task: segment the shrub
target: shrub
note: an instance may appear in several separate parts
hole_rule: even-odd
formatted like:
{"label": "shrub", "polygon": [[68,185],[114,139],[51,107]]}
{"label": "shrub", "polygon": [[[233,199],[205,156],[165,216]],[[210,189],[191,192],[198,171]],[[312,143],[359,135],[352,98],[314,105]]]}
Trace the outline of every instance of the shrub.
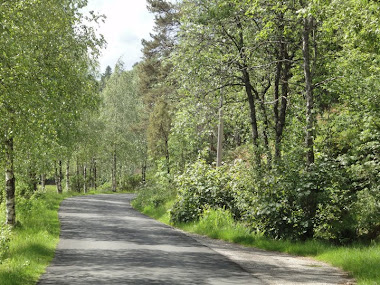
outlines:
{"label": "shrub", "polygon": [[175,184],[178,189],[178,194],[177,199],[170,212],[171,214],[171,221],[175,223],[184,222],[188,222],[198,220],[205,208],[222,208],[231,211],[231,212],[235,218],[239,218],[241,214],[238,206],[236,202],[236,198],[231,184],[232,178],[228,171],[228,166],[214,168],[203,160],[199,160],[188,167],[184,173],[176,178]]}
{"label": "shrub", "polygon": [[357,201],[354,206],[354,210],[357,218],[358,228],[358,233],[359,237],[370,240],[376,240],[380,235],[380,187],[378,184],[377,188],[363,190],[358,193],[358,197]]}
{"label": "shrub", "polygon": [[302,240],[313,237],[326,240],[331,240],[341,243],[355,238],[355,224],[352,210],[355,193],[350,190],[346,170],[336,161],[320,156],[313,167],[307,170],[301,166],[291,165],[285,165],[281,168],[270,170],[258,182],[260,191],[256,192],[256,199],[250,213],[251,223],[268,236],[279,239],[289,239]]}
{"label": "shrub", "polygon": [[140,186],[141,182],[141,175],[125,175],[120,179],[119,186],[121,190],[132,191],[136,189]]}

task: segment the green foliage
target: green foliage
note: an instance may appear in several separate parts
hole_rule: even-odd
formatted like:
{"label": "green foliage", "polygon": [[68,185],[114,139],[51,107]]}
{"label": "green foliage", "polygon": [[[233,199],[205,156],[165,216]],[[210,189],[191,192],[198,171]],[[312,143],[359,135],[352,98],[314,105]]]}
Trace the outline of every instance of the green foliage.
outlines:
{"label": "green foliage", "polygon": [[221,239],[229,241],[237,240],[238,238],[243,239],[243,237],[252,236],[248,229],[241,224],[237,223],[234,218],[230,211],[219,208],[216,209],[206,208],[199,219],[199,221],[193,224],[190,224],[190,226],[195,232],[199,234],[206,235],[212,238]]}
{"label": "green foliage", "polygon": [[[146,159],[146,144],[144,119],[146,115],[144,111],[142,100],[137,90],[138,84],[137,71],[137,67],[128,71],[124,69],[124,65],[122,61],[118,61],[113,72],[106,81],[105,86],[101,93],[102,103],[98,117],[91,128],[87,125],[85,125],[88,135],[83,143],[81,143],[83,156],[88,160],[95,158],[98,166],[105,170],[101,174],[101,178],[108,180],[112,171],[117,184],[123,187],[128,187],[125,177],[133,175],[137,169],[140,169]],[[97,126],[101,126],[97,135],[93,133]],[[88,141],[87,137],[93,137],[93,141]],[[91,148],[95,150],[91,152]]]}
{"label": "green foliage", "polygon": [[141,184],[141,175],[135,174],[137,175],[126,175],[122,176],[119,182],[119,186],[120,190],[129,191],[133,191],[137,189]]}
{"label": "green foliage", "polygon": [[[365,232],[372,237],[376,232],[369,233],[368,229],[378,230],[377,223],[378,219],[370,219],[378,215],[378,210],[375,196],[371,199],[362,199],[351,187],[349,174],[339,162],[323,157],[319,157],[312,169],[305,170],[296,164],[284,165],[280,168],[268,170],[254,170],[247,163],[237,162],[233,165],[214,168],[201,159],[189,166],[184,173],[176,178],[175,183],[178,190],[178,195],[176,201],[170,211],[172,223],[179,223],[198,221],[205,209],[225,209],[231,212],[235,220],[242,221],[252,229],[273,238],[303,240],[311,237],[341,243],[351,242],[365,234],[359,234]],[[371,202],[372,206],[362,211],[363,201]],[[260,171],[260,175],[253,173]]]}
{"label": "green foliage", "polygon": [[346,239],[354,238],[354,230],[353,218],[351,213],[353,197],[348,188],[346,176],[344,170],[335,162],[326,158],[319,158],[312,169],[307,170],[289,165],[284,165],[283,169],[277,169],[272,172],[266,173],[265,178],[259,181],[259,189],[252,214],[252,222],[260,231],[274,238],[302,239],[312,237],[340,242]]}
{"label": "green foliage", "polygon": [[11,240],[11,229],[9,226],[5,225],[1,225],[0,228],[0,264],[3,262],[4,258],[7,254],[9,250],[9,244]]}
{"label": "green foliage", "polygon": [[239,182],[233,178],[236,174],[243,178],[245,173],[238,173],[234,167],[230,169],[227,165],[216,168],[208,164],[201,159],[188,166],[182,175],[176,177],[175,184],[178,190],[178,197],[170,212],[171,214],[171,221],[175,223],[189,222],[198,220],[205,208],[230,210],[236,220],[243,216],[246,210],[240,206],[245,202],[239,201],[238,196],[243,196],[241,189],[244,178]]}
{"label": "green foliage", "polygon": [[70,188],[71,190],[79,193],[83,190],[84,184],[84,180],[83,175],[79,174],[80,175],[75,174],[70,176],[70,182],[69,180]]}
{"label": "green foliage", "polygon": [[142,210],[148,207],[156,208],[160,207],[164,205],[175,197],[175,190],[168,185],[152,184],[146,184],[141,187],[137,192],[137,197],[133,201],[133,206],[137,209]]}
{"label": "green foliage", "polygon": [[[41,274],[42,274],[54,255],[56,245],[59,239],[59,224],[57,212],[60,203],[65,196],[57,195],[53,187],[47,192],[37,191],[28,199],[19,197],[16,210],[18,213],[18,222],[15,228],[13,228],[10,237],[8,231],[3,228],[2,237],[6,238],[1,240],[2,246],[9,247],[4,253],[0,267],[0,283],[12,285],[20,284],[35,284]],[[3,213],[0,218],[3,219]]]}

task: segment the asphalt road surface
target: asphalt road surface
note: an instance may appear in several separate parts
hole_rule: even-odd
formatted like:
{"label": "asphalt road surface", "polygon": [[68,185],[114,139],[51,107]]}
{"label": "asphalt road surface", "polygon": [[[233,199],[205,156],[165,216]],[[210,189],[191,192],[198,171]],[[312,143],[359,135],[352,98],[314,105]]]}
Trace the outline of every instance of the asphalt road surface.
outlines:
{"label": "asphalt road surface", "polygon": [[[298,278],[286,268],[286,264],[281,263],[283,274],[275,278],[265,278],[265,273],[269,272],[273,262],[269,260],[269,267],[263,267],[263,262],[269,258],[259,251],[259,260],[255,261],[254,252],[234,252],[224,246],[208,243],[158,222],[143,215],[132,209],[130,205],[133,194],[122,194],[120,195],[101,195],[70,198],[63,201],[59,214],[61,225],[61,235],[54,260],[38,283],[40,285],[53,285],[68,284],[72,285],[99,284],[109,285],[116,284],[237,284],[293,284],[291,276],[295,277],[294,284],[343,284],[339,274],[330,278],[324,275],[336,274],[336,271],[319,271],[321,266],[310,266],[307,270],[314,270],[303,279]],[[245,255],[249,256],[249,263],[244,263]],[[302,273],[307,267],[302,267],[298,272]],[[318,282],[319,274],[323,282]],[[274,272],[267,277],[273,277]],[[290,258],[285,256],[284,261]]]}

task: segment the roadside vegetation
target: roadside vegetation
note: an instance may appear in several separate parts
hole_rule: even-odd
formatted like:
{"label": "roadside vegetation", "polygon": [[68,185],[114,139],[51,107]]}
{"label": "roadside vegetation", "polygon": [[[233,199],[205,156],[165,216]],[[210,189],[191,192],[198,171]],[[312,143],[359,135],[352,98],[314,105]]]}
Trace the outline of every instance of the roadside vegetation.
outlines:
{"label": "roadside vegetation", "polygon": [[214,239],[219,239],[234,243],[240,244],[245,246],[286,253],[293,255],[311,257],[340,268],[349,273],[350,276],[356,280],[358,285],[369,285],[380,284],[380,273],[378,269],[380,266],[380,244],[377,240],[370,243],[355,243],[348,245],[342,246],[319,240],[296,241],[283,239],[281,240],[269,238],[261,233],[253,231],[244,224],[235,220],[231,212],[220,208],[216,209],[208,208],[203,210],[198,220],[186,223],[173,223],[170,219],[170,213],[175,201],[175,196],[162,196],[163,192],[168,193],[160,188],[147,187],[140,189],[137,198],[131,203],[135,208],[143,213],[164,223],[181,229],[185,231],[207,236]]}
{"label": "roadside vegetation", "polygon": [[187,0],[174,3],[170,1],[148,0],[148,8],[156,17],[154,33],[151,39],[143,41],[143,59],[138,68],[139,88],[147,113],[147,186],[141,190],[133,205],[141,211],[172,225],[211,236],[262,248],[310,256],[327,261],[348,271],[362,284],[380,284],[379,269],[380,208],[380,100],[379,91],[380,61],[379,4],[372,1],[345,0],[331,1]]}
{"label": "roadside vegetation", "polygon": [[[19,198],[16,209],[19,214],[20,218],[12,231],[6,226],[2,226],[0,250],[1,250],[0,265],[0,283],[6,285],[21,284],[35,284],[39,277],[44,271],[46,267],[54,256],[55,249],[59,239],[59,235],[60,231],[58,217],[58,210],[60,202],[70,194],[57,195],[56,191],[47,190],[45,191],[38,191],[29,197],[25,198]],[[4,220],[4,211],[2,211],[0,218]]]}

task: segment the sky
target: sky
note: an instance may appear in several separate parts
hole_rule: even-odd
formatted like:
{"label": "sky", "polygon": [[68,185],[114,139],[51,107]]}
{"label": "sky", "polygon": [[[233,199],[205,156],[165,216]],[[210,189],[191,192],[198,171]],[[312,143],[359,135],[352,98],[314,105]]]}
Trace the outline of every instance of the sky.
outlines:
{"label": "sky", "polygon": [[107,19],[101,25],[98,30],[105,38],[107,42],[107,48],[102,50],[102,54],[100,58],[100,71],[102,74],[108,65],[113,68],[120,57],[124,63],[126,69],[131,69],[133,65],[141,60],[142,52],[141,40],[150,38],[149,33],[153,31],[154,19],[153,15],[148,12],[145,0],[88,0],[87,10],[97,12],[106,15]]}

